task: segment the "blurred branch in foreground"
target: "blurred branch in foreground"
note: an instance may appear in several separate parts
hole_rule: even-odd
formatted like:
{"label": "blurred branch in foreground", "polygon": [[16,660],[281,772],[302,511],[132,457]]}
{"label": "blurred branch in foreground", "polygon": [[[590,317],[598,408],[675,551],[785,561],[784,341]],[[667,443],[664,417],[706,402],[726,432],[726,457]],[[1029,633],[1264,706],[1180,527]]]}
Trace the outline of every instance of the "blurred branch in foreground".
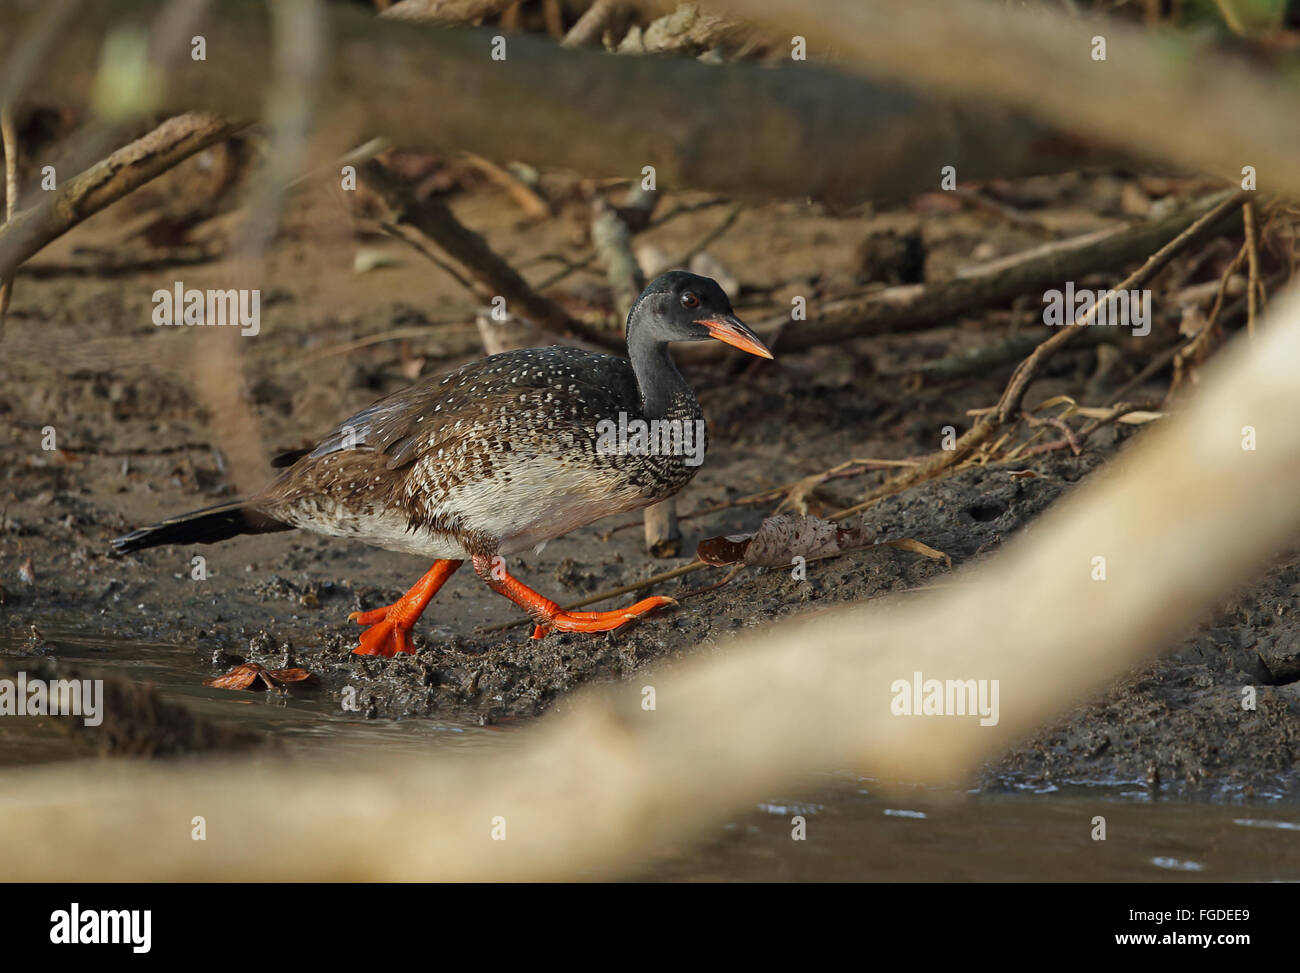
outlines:
{"label": "blurred branch in foreground", "polygon": [[[1255,64],[1240,56],[1210,47],[1206,36],[1147,30],[1118,18],[1097,15],[1073,16],[1053,5],[1019,5],[968,0],[711,0],[706,5],[761,24],[775,35],[806,35],[812,55],[876,80],[902,83],[932,95],[1000,105],[1085,137],[1184,168],[1192,167],[1239,182],[1247,164],[1258,171],[1260,188],[1300,199],[1300,127],[1277,122],[1300,116],[1300,94],[1292,73]],[[1098,36],[1104,40],[1105,59],[1093,59]]]}
{"label": "blurred branch in foreground", "polygon": [[[326,11],[335,55],[323,71],[319,120],[336,147],[355,145],[379,133],[398,133],[410,148],[467,150],[492,159],[511,159],[598,175],[639,173],[646,164],[657,166],[659,188],[692,187],[751,197],[812,197],[839,203],[906,195],[935,186],[942,166],[955,165],[963,179],[1059,171],[1116,157],[1074,142],[1066,153],[1056,130],[997,109],[973,109],[854,79],[809,61],[773,68],[753,63],[706,65],[687,58],[610,57],[587,50],[569,50],[540,37],[510,34],[504,61],[491,58],[493,31],[442,28],[378,17],[335,3]],[[204,25],[208,59],[179,67],[159,97],[177,110],[204,108],[242,117],[262,111],[272,63],[262,3],[228,0]],[[107,25],[156,13],[162,0],[124,0],[94,7],[64,31],[56,48],[42,61],[31,86],[47,102],[80,105]],[[19,12],[0,5],[0,63],[6,59],[24,20]]]}

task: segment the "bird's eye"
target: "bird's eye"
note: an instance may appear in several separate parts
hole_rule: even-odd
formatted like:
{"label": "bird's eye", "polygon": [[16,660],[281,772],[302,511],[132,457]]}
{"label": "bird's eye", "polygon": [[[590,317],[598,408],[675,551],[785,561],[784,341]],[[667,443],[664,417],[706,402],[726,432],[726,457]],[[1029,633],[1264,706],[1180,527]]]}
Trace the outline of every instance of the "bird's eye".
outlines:
{"label": "bird's eye", "polygon": [[694,309],[699,307],[700,303],[700,299],[696,293],[692,291],[685,291],[681,297],[681,302],[682,306],[688,309]]}

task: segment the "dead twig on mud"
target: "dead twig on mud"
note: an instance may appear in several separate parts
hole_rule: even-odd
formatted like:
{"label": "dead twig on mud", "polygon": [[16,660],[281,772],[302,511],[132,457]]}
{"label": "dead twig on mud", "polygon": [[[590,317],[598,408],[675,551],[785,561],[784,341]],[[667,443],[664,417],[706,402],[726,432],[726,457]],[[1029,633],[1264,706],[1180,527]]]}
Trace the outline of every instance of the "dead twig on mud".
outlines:
{"label": "dead twig on mud", "polygon": [[460,223],[445,204],[436,199],[416,200],[408,188],[386,167],[372,158],[358,167],[358,174],[392,212],[392,222],[410,226],[435,243],[464,269],[466,278],[474,280],[481,295],[499,295],[536,325],[560,336],[575,335],[600,347],[622,352],[623,344],[617,337],[593,329],[573,318],[557,304],[536,291],[476,233]]}
{"label": "dead twig on mud", "polygon": [[[791,498],[802,488],[809,484],[816,486],[833,479],[857,476],[874,470],[916,466],[919,460],[859,459],[849,459],[831,468],[811,475],[794,482],[771,488],[725,502],[701,508],[679,515],[679,521],[710,515],[743,506],[755,505],[782,498]],[[640,521],[628,521],[601,532],[602,539],[607,539],[615,533],[642,525]],[[783,507],[784,501],[772,512],[779,512]]]}
{"label": "dead twig on mud", "polygon": [[671,267],[687,267],[696,256],[702,253],[713,243],[719,239],[729,231],[744,210],[743,204],[736,203],[732,205],[728,212],[720,222],[675,258],[671,259],[667,265]]}
{"label": "dead twig on mud", "polygon": [[[329,357],[345,354],[378,344],[399,340],[422,339],[429,340],[432,333],[431,329],[443,325],[453,325],[463,323],[466,316],[457,316],[429,321],[427,325],[397,328],[377,334],[366,336],[319,350],[295,362],[294,367],[301,367]],[[440,348],[430,352],[432,357],[449,357],[454,354],[471,354],[478,346],[476,342],[468,343],[452,352]]]}
{"label": "dead twig on mud", "polygon": [[902,285],[846,302],[835,302],[812,313],[808,325],[785,333],[781,349],[786,352],[816,345],[875,334],[917,330],[950,322],[954,316],[1006,303],[1024,294],[1041,293],[1043,289],[1090,274],[1118,268],[1142,258],[1183,234],[1224,197],[1218,194],[1199,200],[1166,218],[1043,245],[975,268],[950,281],[932,285]]}
{"label": "dead twig on mud", "polygon": [[1248,202],[1243,207],[1243,216],[1245,231],[1245,247],[1248,257],[1249,276],[1247,290],[1248,307],[1247,334],[1252,341],[1255,336],[1255,326],[1259,300],[1263,298],[1260,274],[1258,249],[1259,243],[1254,203]]}
{"label": "dead twig on mud", "polygon": [[1246,249],[1244,244],[1222,275],[1218,283],[1214,302],[1205,324],[1193,334],[1187,336],[1185,340],[1172,346],[1153,359],[1131,379],[1113,392],[1108,401],[1110,405],[1119,401],[1132,390],[1139,387],[1170,363],[1175,364],[1175,376],[1170,391],[1177,386],[1180,377],[1182,357],[1193,354],[1200,342],[1204,341],[1218,323],[1229,285],[1245,257]]}
{"label": "dead twig on mud", "polygon": [[379,223],[380,229],[391,238],[411,248],[437,267],[468,294],[480,303],[485,299],[484,290],[459,269],[429,249],[420,238],[404,232],[400,226],[385,219]]}
{"label": "dead twig on mud", "polygon": [[[894,369],[882,370],[881,374],[887,377],[915,375],[943,380],[961,377],[1018,361],[1035,348],[1041,339],[1031,331],[1010,334],[998,341],[967,351],[931,361],[920,362]],[[1080,342],[1094,347],[1100,344],[1115,344],[1122,338],[1117,329],[1095,328],[1086,333]]]}
{"label": "dead twig on mud", "polygon": [[1060,440],[1030,447],[1019,451],[1017,455],[998,462],[1002,465],[1017,463],[1047,453],[1069,448],[1077,455],[1081,452],[1082,447],[1095,432],[1104,427],[1120,420],[1125,416],[1138,412],[1153,411],[1161,406],[1159,402],[1146,402],[1122,403],[1113,407],[1106,415],[1092,419],[1077,432],[1067,429],[1067,435]]}
{"label": "dead twig on mud", "polygon": [[471,152],[462,152],[462,156],[469,164],[489,178],[494,183],[504,189],[507,194],[531,220],[539,221],[548,218],[551,214],[550,206],[537,192],[506,169],[483,157]]}
{"label": "dead twig on mud", "polygon": [[[1030,385],[1048,359],[1058,350],[1076,338],[1096,317],[1104,302],[1098,302],[1070,326],[1063,327],[1043,342],[1017,367],[993,411],[979,418],[972,428],[956,440],[951,449],[944,449],[932,454],[918,466],[870,491],[864,500],[833,515],[833,520],[854,516],[884,498],[914,485],[937,477],[966,459],[983,446],[1019,411],[1021,402]],[[1174,256],[1218,227],[1222,220],[1242,206],[1248,197],[1247,191],[1234,191],[1197,219],[1180,234],[1153,254],[1138,268],[1112,290],[1118,292],[1138,289],[1163,269]]]}
{"label": "dead twig on mud", "polygon": [[1021,418],[1032,428],[1052,427],[1062,432],[1065,441],[1076,456],[1083,452],[1081,442],[1067,424],[1062,419],[1055,417],[1036,417],[1022,409]]}

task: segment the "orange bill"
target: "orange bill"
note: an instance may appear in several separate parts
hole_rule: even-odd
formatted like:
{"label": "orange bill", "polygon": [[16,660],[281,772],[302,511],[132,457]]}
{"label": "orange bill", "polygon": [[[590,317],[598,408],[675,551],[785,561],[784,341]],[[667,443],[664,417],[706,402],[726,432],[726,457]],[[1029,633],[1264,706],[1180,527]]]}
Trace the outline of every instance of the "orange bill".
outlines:
{"label": "orange bill", "polygon": [[716,318],[700,320],[695,322],[707,328],[713,338],[751,354],[771,360],[773,356],[769,350],[749,328],[733,315],[727,315]]}

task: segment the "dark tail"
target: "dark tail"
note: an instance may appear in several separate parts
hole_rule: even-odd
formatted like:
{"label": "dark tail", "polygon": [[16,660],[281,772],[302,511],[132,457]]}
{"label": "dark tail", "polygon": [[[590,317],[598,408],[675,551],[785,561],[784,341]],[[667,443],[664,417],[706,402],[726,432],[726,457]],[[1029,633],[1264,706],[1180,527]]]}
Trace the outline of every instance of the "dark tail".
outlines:
{"label": "dark tail", "polygon": [[112,545],[117,553],[127,553],[156,546],[173,544],[215,543],[238,535],[274,532],[295,529],[291,526],[260,511],[246,501],[234,501],[192,512],[139,529],[113,539]]}

